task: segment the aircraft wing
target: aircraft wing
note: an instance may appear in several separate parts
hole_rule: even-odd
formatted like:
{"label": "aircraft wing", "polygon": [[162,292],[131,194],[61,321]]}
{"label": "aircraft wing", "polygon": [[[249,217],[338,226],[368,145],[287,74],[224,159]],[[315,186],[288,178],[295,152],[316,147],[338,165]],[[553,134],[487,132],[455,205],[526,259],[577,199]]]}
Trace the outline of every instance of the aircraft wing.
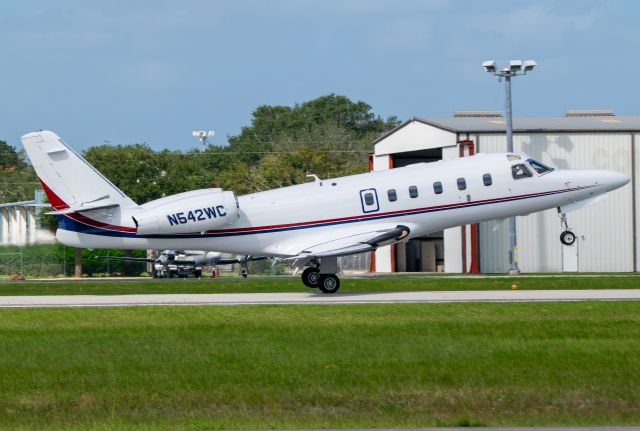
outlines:
{"label": "aircraft wing", "polygon": [[146,258],[126,257],[114,256],[95,256],[96,259],[101,258],[116,260],[132,261],[141,262],[149,262],[153,263],[156,262],[156,259]]}
{"label": "aircraft wing", "polygon": [[[246,260],[242,258],[232,258],[230,259],[221,259],[216,261],[215,264],[223,265],[230,264],[240,263],[242,262]],[[267,257],[263,256],[247,256],[246,261],[254,261],[263,260],[267,259]]]}
{"label": "aircraft wing", "polygon": [[372,251],[381,246],[392,244],[405,238],[410,232],[410,228],[404,225],[389,224],[375,226],[371,229],[360,232],[353,232],[353,230],[341,230],[334,233],[331,238],[316,239],[297,252],[296,255],[285,259],[287,260],[302,260],[314,258],[335,257],[348,255]]}

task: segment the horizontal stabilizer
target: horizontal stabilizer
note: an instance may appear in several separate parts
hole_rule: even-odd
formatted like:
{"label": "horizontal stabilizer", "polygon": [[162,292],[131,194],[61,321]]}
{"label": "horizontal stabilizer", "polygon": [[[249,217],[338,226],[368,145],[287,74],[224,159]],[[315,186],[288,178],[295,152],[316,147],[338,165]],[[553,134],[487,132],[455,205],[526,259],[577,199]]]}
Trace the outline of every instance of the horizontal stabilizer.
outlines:
{"label": "horizontal stabilizer", "polygon": [[58,210],[45,213],[48,215],[59,215],[75,213],[90,211],[101,209],[114,208],[120,205],[115,203],[111,203],[109,204],[80,206],[76,206]]}

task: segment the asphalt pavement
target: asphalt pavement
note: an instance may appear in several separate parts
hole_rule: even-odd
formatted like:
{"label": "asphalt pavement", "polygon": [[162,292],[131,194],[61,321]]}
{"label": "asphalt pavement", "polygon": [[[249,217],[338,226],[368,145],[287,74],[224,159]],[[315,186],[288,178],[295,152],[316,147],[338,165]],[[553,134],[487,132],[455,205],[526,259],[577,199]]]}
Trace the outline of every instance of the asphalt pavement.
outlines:
{"label": "asphalt pavement", "polygon": [[59,307],[97,307],[175,305],[247,305],[272,304],[365,304],[388,303],[435,303],[458,302],[528,302],[618,300],[640,300],[640,289],[605,289],[601,290],[504,290],[482,291],[437,291],[323,294],[316,291],[289,293],[242,293],[228,294],[224,293],[204,294],[144,294],[122,295],[72,295],[28,296],[0,296],[0,308]]}

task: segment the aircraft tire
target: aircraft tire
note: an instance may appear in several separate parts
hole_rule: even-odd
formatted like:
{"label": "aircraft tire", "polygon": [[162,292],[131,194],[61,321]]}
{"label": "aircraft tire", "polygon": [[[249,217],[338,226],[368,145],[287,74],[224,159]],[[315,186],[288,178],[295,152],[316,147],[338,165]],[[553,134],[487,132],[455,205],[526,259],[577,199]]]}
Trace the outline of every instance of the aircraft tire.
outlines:
{"label": "aircraft tire", "polygon": [[202,272],[203,271],[198,270],[194,271],[194,276],[195,278],[200,279],[202,276]]}
{"label": "aircraft tire", "polygon": [[304,285],[310,288],[317,288],[320,280],[320,275],[318,269],[313,267],[309,267],[304,270],[302,274],[302,281]]}
{"label": "aircraft tire", "polygon": [[336,275],[332,274],[321,274],[319,283],[318,288],[324,293],[328,294],[332,294],[338,291],[340,286],[340,279]]}
{"label": "aircraft tire", "polygon": [[576,237],[574,233],[568,230],[562,232],[560,236],[560,240],[563,245],[570,246],[574,244],[576,240]]}

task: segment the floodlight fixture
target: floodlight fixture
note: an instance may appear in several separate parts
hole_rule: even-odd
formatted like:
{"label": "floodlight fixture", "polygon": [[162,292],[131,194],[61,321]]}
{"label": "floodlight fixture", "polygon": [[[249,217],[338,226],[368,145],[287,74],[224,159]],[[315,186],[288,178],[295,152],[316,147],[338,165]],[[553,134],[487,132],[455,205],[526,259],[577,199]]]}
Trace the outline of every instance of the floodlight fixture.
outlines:
{"label": "floodlight fixture", "polygon": [[485,71],[501,78],[510,77],[512,76],[523,75],[533,70],[537,65],[536,61],[531,59],[526,61],[518,60],[510,60],[508,66],[499,68],[494,60],[483,61],[482,66],[485,70]]}
{"label": "floodlight fixture", "polygon": [[206,142],[208,138],[213,137],[216,133],[212,130],[204,131],[206,130],[200,130],[198,131],[192,131],[192,136],[198,138],[204,146],[206,146]]}
{"label": "floodlight fixture", "polygon": [[534,60],[528,60],[524,61],[524,71],[525,73],[531,71],[537,66],[537,62]]}
{"label": "floodlight fixture", "polygon": [[512,72],[516,73],[522,70],[522,68],[523,62],[520,60],[511,60],[509,64],[509,68]]}
{"label": "floodlight fixture", "polygon": [[493,73],[496,71],[496,62],[492,60],[488,61],[486,61],[482,63],[482,67],[484,68],[486,72]]}

